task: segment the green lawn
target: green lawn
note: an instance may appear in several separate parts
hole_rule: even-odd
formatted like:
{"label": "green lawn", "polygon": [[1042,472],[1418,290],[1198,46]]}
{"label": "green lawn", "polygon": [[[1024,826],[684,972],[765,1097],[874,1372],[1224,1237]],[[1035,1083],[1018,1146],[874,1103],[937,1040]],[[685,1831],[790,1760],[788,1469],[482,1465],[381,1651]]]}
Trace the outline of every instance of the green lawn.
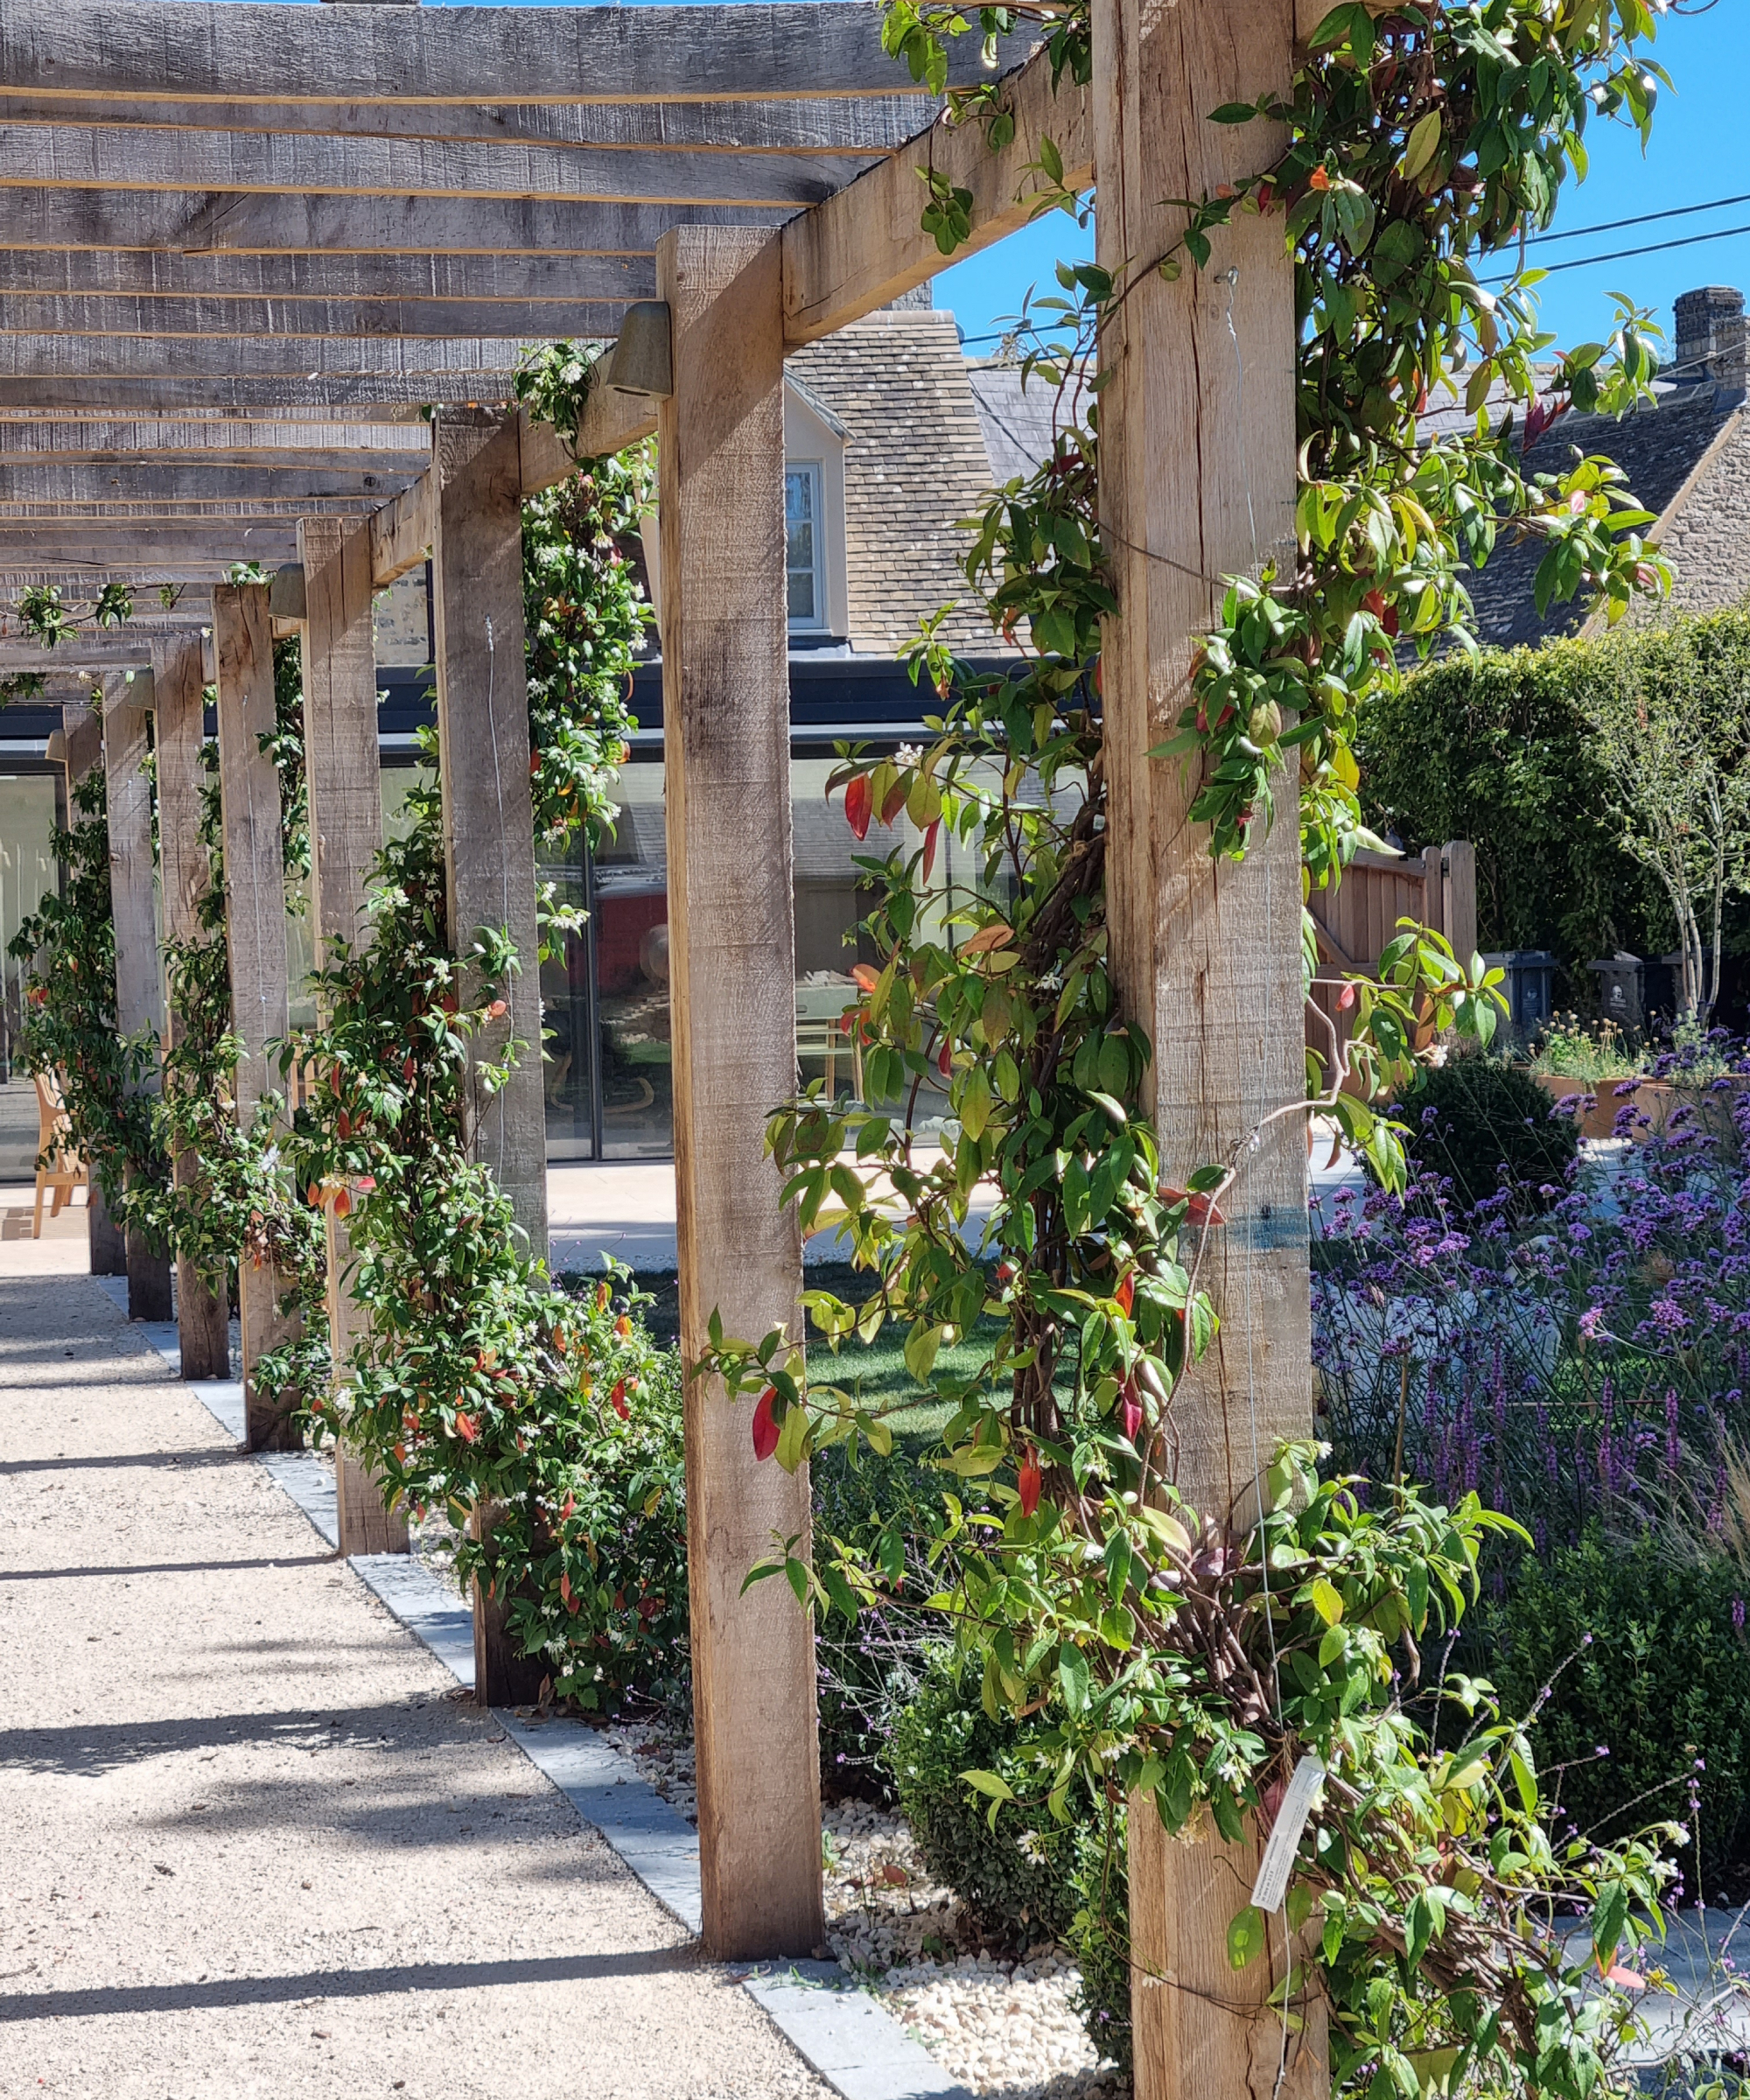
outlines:
{"label": "green lawn", "polygon": [[[852,1340],[842,1344],[836,1359],[816,1334],[808,1337],[814,1377],[858,1392],[871,1405],[885,1405],[920,1395],[918,1404],[904,1407],[889,1418],[896,1432],[908,1438],[930,1436],[939,1431],[950,1411],[944,1404],[926,1399],[903,1362],[904,1325],[886,1323],[873,1343],[866,1346]],[[652,1271],[636,1278],[638,1287],[649,1293],[653,1302],[641,1309],[653,1338],[667,1345],[678,1340],[678,1283],[674,1272]],[[868,1294],[872,1278],[844,1263],[819,1263],[807,1267],[808,1288],[826,1290],[853,1302]],[[938,1354],[937,1368],[945,1374],[965,1376],[976,1368],[983,1354],[977,1340],[963,1342]],[[986,1320],[981,1326],[993,1334],[998,1323]]]}

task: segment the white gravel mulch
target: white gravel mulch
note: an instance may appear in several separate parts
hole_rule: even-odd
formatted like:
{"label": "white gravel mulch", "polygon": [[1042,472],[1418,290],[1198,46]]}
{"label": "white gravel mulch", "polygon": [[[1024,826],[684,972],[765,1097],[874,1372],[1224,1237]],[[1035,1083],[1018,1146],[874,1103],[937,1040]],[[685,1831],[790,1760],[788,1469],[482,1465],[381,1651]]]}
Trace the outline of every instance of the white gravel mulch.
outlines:
{"label": "white gravel mulch", "polygon": [[[1074,2006],[1080,1975],[1063,1950],[1046,1942],[1015,1959],[990,1951],[953,1891],[932,1882],[910,1830],[898,1813],[863,1801],[841,1801],[822,1809],[823,1856],[829,1945],[842,1967],[859,1978],[951,2074],[988,2100],[1128,2100],[1130,2083],[1112,2065],[1101,2065]],[[660,1717],[623,1719],[606,1727],[604,1740],[631,1759],[655,1790],[691,1822],[697,1821],[694,1759],[690,1733],[676,1719]]]}

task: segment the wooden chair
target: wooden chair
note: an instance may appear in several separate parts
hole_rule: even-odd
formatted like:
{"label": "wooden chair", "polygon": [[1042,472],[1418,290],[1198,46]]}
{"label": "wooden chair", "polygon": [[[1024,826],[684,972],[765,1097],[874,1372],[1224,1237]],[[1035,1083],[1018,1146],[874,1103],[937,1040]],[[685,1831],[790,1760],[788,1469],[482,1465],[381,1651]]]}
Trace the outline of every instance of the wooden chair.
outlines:
{"label": "wooden chair", "polygon": [[38,1163],[36,1172],[32,1239],[40,1239],[45,1191],[52,1191],[51,1220],[69,1200],[74,1189],[88,1185],[88,1172],[76,1148],[70,1122],[57,1079],[38,1073],[35,1080],[39,1111]]}
{"label": "wooden chair", "polygon": [[836,1098],[836,1074],[838,1056],[848,1054],[851,1065],[854,1099],[863,1099],[862,1046],[857,1032],[848,1035],[843,1032],[838,1018],[799,1013],[796,1026],[798,1065],[805,1059],[819,1058],[823,1060],[828,1099]]}

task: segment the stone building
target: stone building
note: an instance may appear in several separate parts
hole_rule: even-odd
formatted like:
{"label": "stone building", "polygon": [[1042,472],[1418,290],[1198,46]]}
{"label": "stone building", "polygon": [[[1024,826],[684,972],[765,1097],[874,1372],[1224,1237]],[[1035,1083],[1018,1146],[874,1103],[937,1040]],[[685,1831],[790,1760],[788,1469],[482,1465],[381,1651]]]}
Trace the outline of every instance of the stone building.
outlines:
{"label": "stone building", "polygon": [[[1670,606],[1685,612],[1718,611],[1750,593],[1750,419],[1746,413],[1746,319],[1744,294],[1736,289],[1704,286],[1677,298],[1672,360],[1656,381],[1656,402],[1625,417],[1560,416],[1530,448],[1524,462],[1531,472],[1562,472],[1578,452],[1607,456],[1622,468],[1634,492],[1659,521],[1649,531],[1672,563],[1676,577]],[[1542,619],[1534,606],[1533,582],[1542,550],[1534,543],[1501,547],[1487,566],[1469,578],[1480,642],[1508,647],[1578,631],[1587,615],[1583,606],[1555,606]],[[1646,607],[1636,617],[1661,618],[1664,608]]]}

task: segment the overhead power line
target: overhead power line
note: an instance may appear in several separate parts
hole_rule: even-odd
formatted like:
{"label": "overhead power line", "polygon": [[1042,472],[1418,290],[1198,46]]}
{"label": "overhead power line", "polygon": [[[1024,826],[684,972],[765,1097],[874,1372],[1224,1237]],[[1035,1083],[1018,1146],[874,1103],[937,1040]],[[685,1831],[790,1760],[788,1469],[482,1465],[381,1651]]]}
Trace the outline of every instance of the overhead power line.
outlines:
{"label": "overhead power line", "polygon": [[1530,236],[1527,245],[1586,237],[1750,202],[1750,192],[1663,210],[1585,228],[1550,231]]}

